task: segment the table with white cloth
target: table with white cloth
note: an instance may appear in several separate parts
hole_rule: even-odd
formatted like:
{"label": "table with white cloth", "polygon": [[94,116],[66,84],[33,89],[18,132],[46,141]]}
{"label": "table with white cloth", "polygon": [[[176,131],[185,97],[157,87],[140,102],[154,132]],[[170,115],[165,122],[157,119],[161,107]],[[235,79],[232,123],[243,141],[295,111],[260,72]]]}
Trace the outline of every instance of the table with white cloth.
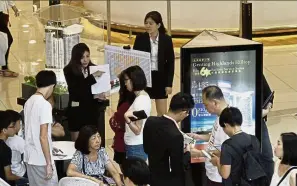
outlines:
{"label": "table with white cloth", "polygon": [[57,156],[53,155],[53,158],[55,161],[56,166],[57,170],[58,178],[60,179],[66,176],[66,172],[64,169],[65,166],[64,166],[67,162],[64,161],[68,160],[68,162],[71,160],[76,150],[74,146],[74,142],[70,141],[54,141],[53,144],[53,148],[55,148],[61,150],[62,152],[58,153],[66,156]]}

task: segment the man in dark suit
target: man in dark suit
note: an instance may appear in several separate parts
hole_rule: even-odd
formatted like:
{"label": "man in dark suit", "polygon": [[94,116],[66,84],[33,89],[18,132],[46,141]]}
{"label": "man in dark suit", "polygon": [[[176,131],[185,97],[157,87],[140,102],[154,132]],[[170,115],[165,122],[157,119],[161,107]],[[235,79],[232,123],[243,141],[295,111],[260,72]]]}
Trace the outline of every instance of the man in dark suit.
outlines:
{"label": "man in dark suit", "polygon": [[186,148],[187,150],[184,149],[184,139],[183,134],[180,129],[180,122],[189,115],[190,112],[194,105],[193,97],[190,95],[181,93],[177,93],[177,94],[173,96],[170,105],[169,111],[164,115],[160,117],[149,117],[146,122],[144,127],[143,138],[144,151],[148,154],[149,167],[151,172],[151,186],[184,186],[190,184],[186,184],[186,177],[188,176],[190,164],[190,147]]}
{"label": "man in dark suit", "polygon": [[[273,104],[273,98],[266,108],[262,110],[262,141],[261,139],[262,147],[262,154],[264,158],[265,162],[264,161],[265,167],[266,169],[269,174],[268,177],[270,181],[274,172],[274,168],[273,153],[271,142],[270,140],[268,128],[266,122],[267,124],[267,116],[271,109]],[[262,103],[269,97],[272,92],[270,87],[264,75],[263,74],[262,79]]]}

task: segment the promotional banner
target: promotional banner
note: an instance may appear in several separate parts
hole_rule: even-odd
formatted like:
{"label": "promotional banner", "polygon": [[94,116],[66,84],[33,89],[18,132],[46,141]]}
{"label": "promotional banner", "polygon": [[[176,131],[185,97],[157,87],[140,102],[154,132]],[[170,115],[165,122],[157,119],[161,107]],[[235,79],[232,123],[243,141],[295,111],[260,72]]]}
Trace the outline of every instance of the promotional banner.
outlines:
{"label": "promotional banner", "polygon": [[[204,134],[210,134],[217,116],[209,113],[206,110],[202,100],[202,89],[211,85],[215,85],[221,88],[225,98],[229,106],[233,106],[239,108],[243,116],[243,121],[242,128],[244,132],[255,135],[255,114],[256,110],[255,106],[256,76],[256,50],[248,50],[246,51],[231,51],[225,52],[203,53],[191,54],[191,67],[190,71],[191,75],[191,93],[194,98],[195,103],[195,107],[192,111],[190,120],[191,126],[191,132],[196,132]],[[207,144],[205,141],[198,141],[197,148],[204,149]],[[202,159],[198,160],[202,162]]]}
{"label": "promotional banner", "polygon": [[151,58],[150,53],[131,49],[123,49],[123,47],[105,45],[105,64],[109,64],[110,66],[111,92],[112,93],[118,92],[120,84],[119,83],[118,75],[124,70],[131,66],[137,65],[141,67],[145,74],[147,81],[147,86],[151,88]]}

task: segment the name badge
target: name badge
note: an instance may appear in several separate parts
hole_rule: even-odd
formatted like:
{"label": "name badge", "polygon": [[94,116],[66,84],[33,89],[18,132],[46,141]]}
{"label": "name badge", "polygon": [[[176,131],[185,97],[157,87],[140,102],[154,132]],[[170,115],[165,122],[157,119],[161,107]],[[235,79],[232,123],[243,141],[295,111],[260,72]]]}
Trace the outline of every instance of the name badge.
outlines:
{"label": "name badge", "polygon": [[72,107],[78,107],[79,106],[79,102],[76,102],[72,101],[71,104]]}

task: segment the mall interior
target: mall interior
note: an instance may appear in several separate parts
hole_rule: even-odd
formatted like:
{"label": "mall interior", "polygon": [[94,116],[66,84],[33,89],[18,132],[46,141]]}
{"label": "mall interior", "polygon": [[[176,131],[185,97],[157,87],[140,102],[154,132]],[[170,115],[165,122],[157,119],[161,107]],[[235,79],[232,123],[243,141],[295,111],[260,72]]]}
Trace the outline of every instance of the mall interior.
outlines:
{"label": "mall interior", "polygon": [[[181,48],[193,38],[205,30],[218,32],[239,37],[242,30],[241,8],[240,3],[243,1],[107,1],[63,0],[57,5],[52,5],[57,9],[54,14],[49,13],[51,8],[47,0],[36,0],[30,1],[16,0],[15,3],[20,12],[20,16],[15,17],[10,9],[10,30],[14,39],[10,50],[9,59],[9,70],[19,73],[19,77],[6,77],[0,76],[0,110],[12,109],[21,112],[24,107],[18,102],[18,98],[22,98],[22,86],[27,76],[35,76],[39,71],[44,69],[47,62],[46,39],[45,25],[49,22],[59,21],[69,25],[76,24],[80,25],[79,41],[87,44],[91,51],[91,61],[96,64],[105,64],[105,45],[121,46],[133,45],[136,35],[145,31],[143,21],[146,13],[155,10],[159,11],[162,15],[165,26],[172,36],[175,56],[175,66],[173,86],[173,91],[168,100],[175,94],[181,91]],[[297,26],[296,1],[248,1],[252,6],[252,26],[253,36],[252,40],[263,44],[263,73],[270,87],[275,93],[273,108],[269,114],[267,124],[270,138],[273,146],[277,143],[280,133],[287,132],[297,132],[297,80],[296,76],[297,70]],[[112,146],[114,133],[108,122],[110,118],[117,109],[118,94],[114,93],[108,97],[110,102],[105,112],[105,135],[106,149],[109,156],[113,158],[113,150]],[[155,101],[152,101],[152,115],[156,115]],[[63,81],[61,74],[57,79]],[[61,73],[61,68],[57,73]]]}

